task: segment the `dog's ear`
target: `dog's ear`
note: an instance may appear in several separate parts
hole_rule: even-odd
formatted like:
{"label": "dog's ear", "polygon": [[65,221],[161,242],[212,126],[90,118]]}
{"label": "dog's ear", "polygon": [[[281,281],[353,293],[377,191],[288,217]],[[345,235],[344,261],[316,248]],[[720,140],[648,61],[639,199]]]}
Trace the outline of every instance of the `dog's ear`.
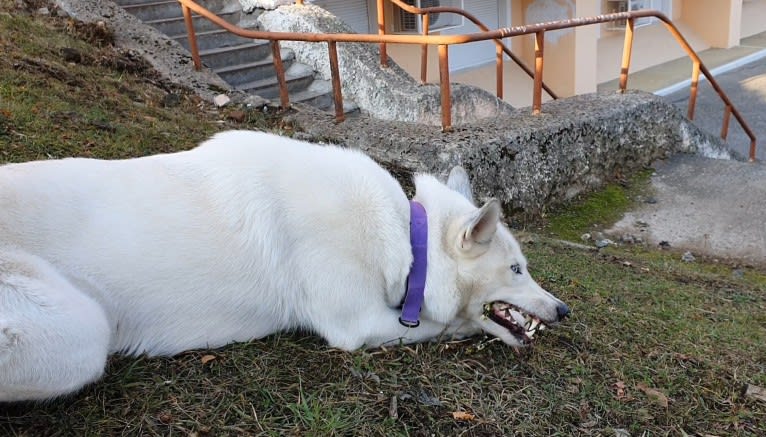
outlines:
{"label": "dog's ear", "polygon": [[475,203],[472,194],[472,190],[467,172],[460,166],[455,166],[450,172],[447,183],[448,187],[462,195],[472,203]]}
{"label": "dog's ear", "polygon": [[501,208],[499,202],[495,199],[489,199],[482,207],[470,214],[466,223],[460,231],[458,238],[458,249],[467,256],[478,256],[484,253],[489,248],[489,244],[496,233],[498,224],[501,216]]}

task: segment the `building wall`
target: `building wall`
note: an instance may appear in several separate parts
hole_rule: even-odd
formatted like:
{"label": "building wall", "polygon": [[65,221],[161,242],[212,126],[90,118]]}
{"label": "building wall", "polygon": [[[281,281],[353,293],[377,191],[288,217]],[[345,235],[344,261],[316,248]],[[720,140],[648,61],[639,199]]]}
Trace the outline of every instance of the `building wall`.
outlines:
{"label": "building wall", "polygon": [[[630,72],[635,72],[666,62],[686,56],[685,51],[677,44],[663,24],[656,24],[635,29],[631,61]],[[602,83],[619,77],[624,41],[624,32],[604,32],[598,42],[598,62],[596,82]],[[685,22],[675,21],[676,25],[695,51],[704,50],[710,46],[692,30]]]}
{"label": "building wall", "polygon": [[765,32],[766,30],[766,0],[746,0],[742,4],[741,25],[740,37],[743,38],[751,36],[755,34]]}
{"label": "building wall", "polygon": [[[593,79],[597,77],[598,43],[600,32],[599,26],[594,25],[575,28],[575,52],[573,58],[574,84],[573,93],[578,94],[590,93],[596,91],[597,81]],[[576,7],[576,16],[581,17],[594,16],[600,14],[600,8],[596,2],[578,1]]]}
{"label": "building wall", "polygon": [[[575,62],[575,52],[576,38],[574,29],[566,29],[552,32],[546,32],[543,48],[544,52],[544,68],[543,79],[559,96],[570,96],[575,94],[575,77],[573,69]],[[533,24],[540,21],[549,21],[573,18],[576,14],[576,5],[574,0],[520,0],[521,8],[521,13],[514,16],[514,25]],[[534,66],[535,58],[535,38],[533,34],[516,38],[521,41],[519,55],[530,68]]]}
{"label": "building wall", "polygon": [[680,20],[685,23],[711,46],[725,48],[731,47],[739,43],[739,31],[741,22],[742,0],[685,0]]}

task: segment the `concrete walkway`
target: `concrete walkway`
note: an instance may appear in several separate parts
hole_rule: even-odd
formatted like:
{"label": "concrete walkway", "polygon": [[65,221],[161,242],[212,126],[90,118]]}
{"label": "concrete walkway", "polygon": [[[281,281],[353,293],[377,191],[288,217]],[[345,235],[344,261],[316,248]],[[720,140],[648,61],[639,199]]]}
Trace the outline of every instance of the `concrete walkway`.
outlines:
{"label": "concrete walkway", "polygon": [[[703,52],[701,56],[710,69],[714,70],[715,78],[748,122],[758,138],[757,163],[709,159],[696,156],[680,155],[655,164],[656,172],[652,178],[651,191],[646,197],[653,199],[651,203],[642,203],[607,232],[616,239],[627,234],[641,237],[651,245],[669,244],[674,249],[715,258],[740,260],[749,264],[766,267],[766,163],[766,95],[766,32],[744,40],[743,45],[729,50],[713,49]],[[687,80],[691,68],[689,62],[674,61],[630,76],[629,87],[643,87],[646,91],[660,92],[685,112],[689,94],[687,83],[673,88],[670,80]],[[717,135],[721,128],[723,105],[708,83],[704,83],[700,88],[695,119],[699,126]],[[732,118],[728,140],[731,148],[746,157],[750,141]]]}
{"label": "concrete walkway", "polygon": [[[739,110],[757,138],[756,159],[762,161],[766,160],[766,56],[764,58],[739,66],[735,69],[716,76],[716,81],[728,95],[735,107]],[[719,134],[722,124],[724,105],[708,81],[700,84],[695,113],[695,123],[704,130],[712,133]],[[736,120],[732,117],[727,138],[727,142],[732,149],[744,157],[748,157],[750,140]],[[689,91],[685,89],[668,94],[666,97],[684,111],[688,108]]]}
{"label": "concrete walkway", "polygon": [[[664,95],[677,91],[676,87],[685,89],[688,97],[689,86],[684,82],[690,80],[692,69],[692,62],[687,56],[654,67],[630,73],[628,84],[629,88],[652,92]],[[737,61],[745,60],[766,56],[766,31],[741,40],[741,45],[726,49],[712,48],[701,51],[699,55],[705,65],[716,77],[732,66],[736,66]],[[614,90],[618,89],[618,78],[598,85],[598,91]]]}
{"label": "concrete walkway", "polygon": [[766,268],[766,165],[759,163],[747,163],[685,155],[678,155],[665,162],[656,162],[656,172],[652,179],[652,193],[646,193],[652,203],[642,203],[640,207],[630,212],[608,232],[615,239],[628,235],[639,237],[656,247],[665,241],[673,249],[720,259],[735,259]]}

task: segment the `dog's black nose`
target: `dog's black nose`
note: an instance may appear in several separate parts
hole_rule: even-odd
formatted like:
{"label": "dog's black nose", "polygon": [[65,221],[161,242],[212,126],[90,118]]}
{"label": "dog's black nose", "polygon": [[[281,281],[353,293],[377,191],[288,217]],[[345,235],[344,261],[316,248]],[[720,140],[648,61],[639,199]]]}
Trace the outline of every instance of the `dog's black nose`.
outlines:
{"label": "dog's black nose", "polygon": [[557,306],[558,321],[559,320],[560,321],[569,316],[570,314],[570,310],[569,308],[566,304],[562,303],[561,304]]}

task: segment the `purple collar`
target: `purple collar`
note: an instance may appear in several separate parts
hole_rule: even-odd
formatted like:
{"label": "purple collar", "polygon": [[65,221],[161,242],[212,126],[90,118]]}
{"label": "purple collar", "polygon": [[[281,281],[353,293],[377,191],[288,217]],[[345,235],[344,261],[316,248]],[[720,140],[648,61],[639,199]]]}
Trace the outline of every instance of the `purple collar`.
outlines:
{"label": "purple collar", "polygon": [[410,236],[413,258],[413,263],[407,279],[407,288],[403,303],[401,316],[399,320],[402,325],[412,328],[419,326],[419,315],[424,299],[424,292],[427,269],[427,243],[428,239],[427,224],[427,216],[424,207],[419,203],[415,201],[410,201],[411,218],[410,219]]}

